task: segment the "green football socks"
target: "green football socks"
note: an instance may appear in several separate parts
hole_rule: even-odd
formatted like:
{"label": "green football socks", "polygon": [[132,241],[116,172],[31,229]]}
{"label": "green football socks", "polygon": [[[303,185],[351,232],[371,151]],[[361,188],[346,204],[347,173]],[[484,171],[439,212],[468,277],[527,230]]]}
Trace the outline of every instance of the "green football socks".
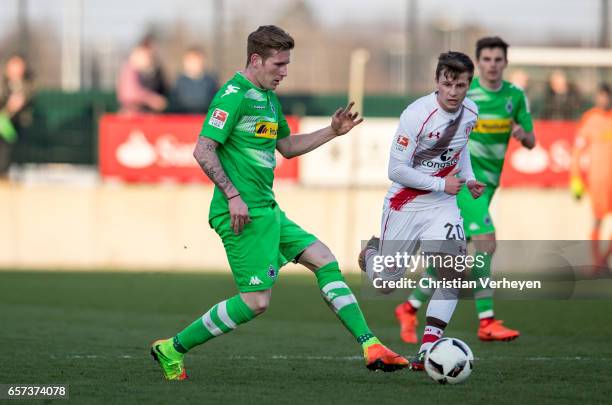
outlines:
{"label": "green football socks", "polygon": [[214,306],[200,318],[196,320],[173,338],[173,348],[179,353],[185,353],[194,347],[203,343],[215,337],[229,332],[235,329],[239,325],[247,322],[256,317],[254,313],[243,301],[239,294],[233,297],[219,303]]}
{"label": "green football socks", "polygon": [[378,341],[371,332],[356,299],[341,273],[337,262],[331,262],[318,269],[315,273],[322,295],[326,302],[348,330],[364,348]]}
{"label": "green football socks", "polygon": [[[491,277],[491,267],[492,255],[487,253],[480,252],[476,252],[475,257],[475,262],[471,272],[471,279],[477,282],[477,286],[474,290],[475,305],[478,313],[479,319],[491,318],[494,317],[493,304],[493,290],[489,288],[483,288],[481,283],[478,281],[481,279],[486,279]],[[481,266],[477,265],[482,262]]]}

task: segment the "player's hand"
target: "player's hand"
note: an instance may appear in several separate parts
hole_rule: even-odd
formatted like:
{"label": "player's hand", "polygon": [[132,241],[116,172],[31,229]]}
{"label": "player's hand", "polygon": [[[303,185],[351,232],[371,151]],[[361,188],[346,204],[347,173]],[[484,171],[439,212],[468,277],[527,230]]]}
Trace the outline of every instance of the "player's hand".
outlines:
{"label": "player's hand", "polygon": [[532,149],[535,145],[535,138],[532,133],[527,133],[519,124],[514,124],[511,134],[511,136],[520,141],[522,145],[528,149]]}
{"label": "player's hand", "polygon": [[331,127],[337,136],[343,135],[349,132],[353,128],[363,122],[363,118],[358,119],[359,113],[357,112],[352,113],[351,110],[355,102],[350,102],[346,108],[340,108],[336,111],[332,117]]}
{"label": "player's hand", "polygon": [[231,221],[231,227],[235,234],[238,235],[241,233],[246,225],[251,222],[250,215],[249,217],[248,207],[242,199],[240,195],[229,200],[229,209]]}
{"label": "player's hand", "polygon": [[476,180],[471,180],[466,183],[466,184],[473,198],[476,199],[480,197],[483,193],[486,187],[486,185]]}
{"label": "player's hand", "polygon": [[451,195],[457,195],[465,183],[465,179],[458,177],[454,177],[460,170],[456,168],[448,174],[445,178],[445,183],[444,192]]}

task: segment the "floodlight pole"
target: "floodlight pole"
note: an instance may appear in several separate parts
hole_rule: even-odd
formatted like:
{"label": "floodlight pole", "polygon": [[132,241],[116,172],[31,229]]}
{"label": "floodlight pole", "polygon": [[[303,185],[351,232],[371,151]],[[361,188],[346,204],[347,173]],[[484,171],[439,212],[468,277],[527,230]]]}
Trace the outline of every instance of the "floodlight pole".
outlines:
{"label": "floodlight pole", "polygon": [[82,0],[63,0],[63,11],[62,38],[61,49],[61,78],[62,90],[67,91],[75,91],[81,89],[81,69],[82,47],[82,21],[83,13]]}
{"label": "floodlight pole", "polygon": [[[352,111],[360,112],[360,116],[364,116],[364,103],[365,71],[366,65],[371,55],[367,49],[359,48],[352,51],[350,56],[348,100],[356,102]],[[355,207],[355,195],[357,186],[356,179],[357,176],[349,176],[348,183],[348,196],[346,204],[347,232],[345,251],[346,253],[345,257],[351,257],[355,247],[356,223],[357,214]],[[359,151],[360,141],[359,133],[351,134],[350,163],[350,169],[356,172],[359,164]],[[359,126],[354,129],[359,132]]]}
{"label": "floodlight pole", "polygon": [[600,14],[601,18],[600,23],[599,47],[604,48],[608,48],[610,44],[609,41],[609,0],[600,0],[600,8],[601,6]]}
{"label": "floodlight pole", "polygon": [[225,18],[224,0],[215,0],[214,5],[215,13],[212,13],[213,17],[213,24],[214,34],[213,32],[214,43],[213,47],[214,59],[213,63],[217,74],[221,77],[223,77],[224,71],[224,55],[225,51],[224,40]]}
{"label": "floodlight pole", "polygon": [[405,24],[405,76],[405,87],[404,92],[408,95],[415,92],[415,85],[417,78],[418,38],[418,21],[417,17],[418,9],[418,0],[407,0],[406,10],[407,12]]}
{"label": "floodlight pole", "polygon": [[17,17],[19,34],[19,39],[18,52],[27,60],[29,60],[29,38],[28,15],[28,0],[19,0],[18,3]]}

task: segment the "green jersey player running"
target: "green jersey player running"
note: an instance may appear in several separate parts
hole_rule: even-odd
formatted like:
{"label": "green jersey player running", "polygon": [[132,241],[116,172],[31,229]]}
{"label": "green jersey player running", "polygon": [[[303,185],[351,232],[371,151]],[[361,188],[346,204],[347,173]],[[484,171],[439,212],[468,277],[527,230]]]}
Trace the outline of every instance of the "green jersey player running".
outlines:
{"label": "green jersey player running", "polygon": [[282,266],[290,261],[300,263],[314,272],[323,298],[363,349],[366,366],[372,370],[392,371],[406,367],[409,361],[382,345],[369,328],[352,291],[345,282],[335,258],[327,246],[288,218],[277,204],[272,190],[276,149],[286,158],[302,155],[347,132],[363,121],[351,110],[353,103],[336,111],[329,126],[309,134],[292,136],[274,90],[286,76],[294,41],[290,35],[276,26],[262,26],[249,35],[247,43],[247,64],[244,71],[236,73],[219,91],[213,99],[195,149],[194,156],[206,174],[216,185],[209,212],[209,222],[222,240],[239,294],[220,302],[172,338],[155,341],[151,348],[151,354],[160,365],[166,380],[182,380],[187,378],[184,363],[184,355],[195,347],[226,333],[262,314],[269,306],[272,288]]}
{"label": "green jersey player running", "polygon": [[[484,264],[480,267],[473,267],[471,275],[473,280],[491,277],[491,260],[496,248],[495,229],[489,211],[489,205],[498,186],[504,162],[507,146],[511,136],[519,140],[525,148],[532,149],[535,145],[533,124],[525,94],[521,89],[503,79],[503,72],[508,63],[507,56],[508,44],[499,37],[486,37],[479,40],[476,45],[476,59],[480,76],[473,80],[467,96],[477,104],[479,115],[476,126],[472,132],[468,143],[473,171],[477,180],[487,185],[483,195],[478,199],[474,199],[465,187],[458,195],[457,202],[463,218],[466,236],[474,242],[476,262]],[[478,288],[474,290],[476,307],[480,321],[479,325],[478,336],[483,341],[507,341],[515,339],[520,335],[519,331],[510,329],[502,325],[502,321],[495,319],[493,308],[493,290]],[[397,306],[395,313],[401,327],[401,337],[406,343],[417,343],[416,329],[417,323],[416,313],[424,301],[428,299],[433,291],[418,287],[409,297],[407,301]],[[433,269],[427,269],[427,277],[434,277]]]}

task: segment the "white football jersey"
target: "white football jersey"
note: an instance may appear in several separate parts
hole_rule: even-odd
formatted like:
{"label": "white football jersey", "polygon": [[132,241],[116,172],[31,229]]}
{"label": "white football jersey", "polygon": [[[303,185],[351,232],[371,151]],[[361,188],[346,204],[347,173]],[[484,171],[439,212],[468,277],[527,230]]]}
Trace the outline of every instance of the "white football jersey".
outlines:
{"label": "white football jersey", "polygon": [[[437,102],[437,94],[434,92],[415,101],[406,108],[401,115],[399,124],[391,146],[391,157],[404,163],[420,173],[442,179],[458,166],[463,152],[468,163],[469,161],[468,151],[466,147],[469,136],[476,123],[478,112],[477,106],[469,99],[464,99],[462,106],[457,112],[451,113],[444,111]],[[425,190],[408,187],[394,181],[391,186],[385,198],[385,207],[399,211],[417,211],[431,208],[438,205],[455,203],[455,196],[444,193],[444,181],[436,182],[434,189]]]}

